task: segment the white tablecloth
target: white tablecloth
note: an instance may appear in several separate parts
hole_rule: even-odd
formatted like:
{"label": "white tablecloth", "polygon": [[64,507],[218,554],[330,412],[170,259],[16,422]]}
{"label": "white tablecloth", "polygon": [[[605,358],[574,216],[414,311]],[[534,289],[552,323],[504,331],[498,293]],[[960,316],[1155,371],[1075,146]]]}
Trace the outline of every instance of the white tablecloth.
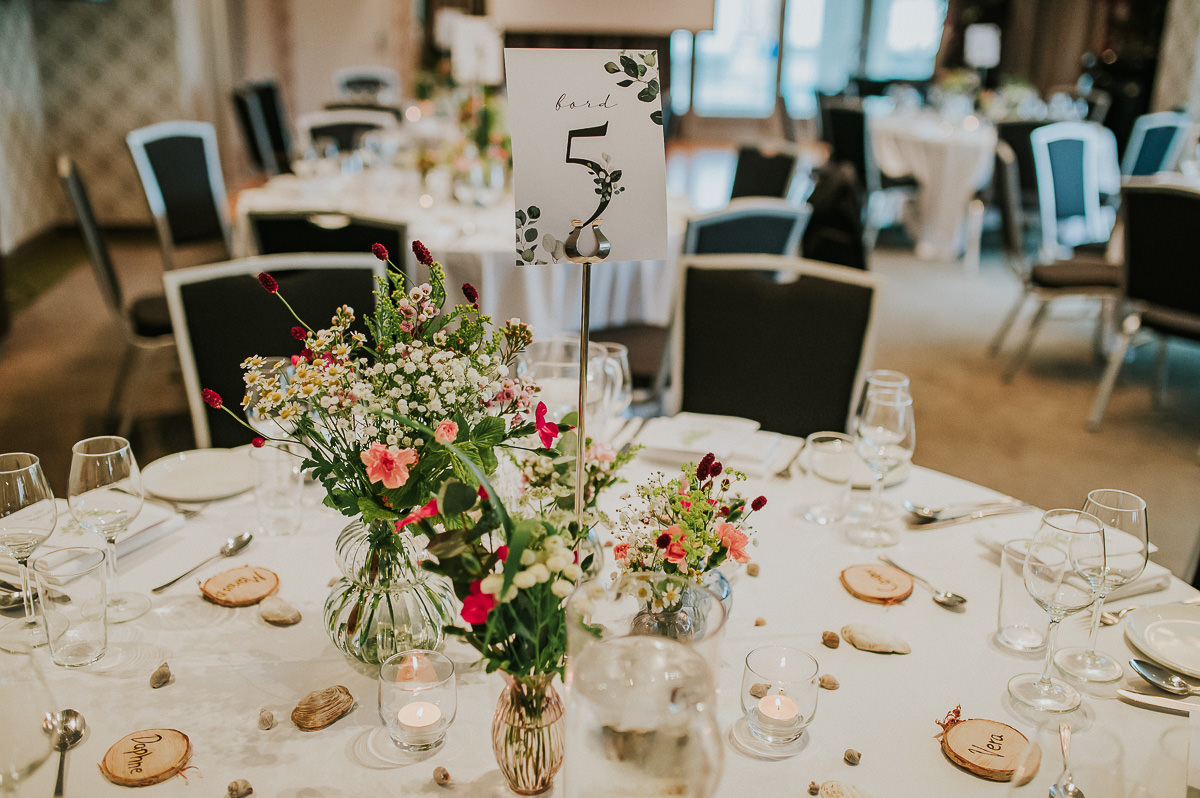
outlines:
{"label": "white tablecloth", "polygon": [[[491,754],[489,728],[501,679],[464,666],[473,652],[454,643],[448,650],[460,664],[458,717],[442,750],[423,762],[400,767],[383,764],[365,746],[380,727],[373,670],[345,659],[328,641],[320,615],[329,580],[337,574],[332,543],[346,520],[320,505],[320,488],[308,485],[304,523],[297,536],[257,539],[237,558],[212,564],[155,598],[151,615],[111,629],[110,652],[95,666],[71,671],[51,665],[44,648],[35,655],[60,705],[82,711],[91,727],[88,738],[68,756],[67,795],[95,797],[130,793],[105,781],[96,767],[108,747],[125,734],[143,728],[176,727],[192,739],[194,771],[154,787],[147,795],[218,796],[233,779],[249,779],[257,795],[315,798],[441,793],[430,782],[435,765],[451,772],[458,795],[508,796]],[[770,503],[755,519],[758,535],[752,555],[762,566],[757,579],[742,574],[734,580],[734,603],[722,645],[718,715],[724,735],[736,719],[743,660],[749,649],[771,642],[802,646],[842,683],[839,691],[822,691],[806,748],[794,758],[773,762],[750,759],[726,744],[720,797],[799,795],[810,780],[837,779],[854,784],[876,798],[999,795],[1005,790],[957,769],[940,753],[934,722],[961,703],[963,716],[996,719],[1030,733],[1036,720],[1013,709],[1006,699],[1006,682],[1015,674],[1040,669],[1040,659],[1019,656],[993,645],[999,575],[997,558],[974,539],[980,531],[1028,536],[1039,518],[1034,511],[933,531],[909,531],[888,554],[936,584],[969,597],[965,612],[952,613],[934,604],[920,586],[902,605],[886,607],[855,600],[839,585],[838,574],[847,565],[873,561],[876,552],[853,548],[830,529],[804,523],[798,513],[810,483],[802,476],[789,480],[752,480],[747,495],[767,494]],[[249,494],[211,505],[176,532],[132,553],[121,562],[123,588],[145,591],[214,552],[226,537],[253,526],[253,499]],[[256,608],[224,609],[200,600],[195,581],[238,564],[264,565],[280,574],[280,595],[305,615],[295,627],[275,628],[259,619]],[[1138,777],[1154,758],[1163,734],[1187,725],[1183,718],[1132,707],[1113,699],[1110,692],[1085,698],[1085,714],[1122,737],[1128,773]],[[306,692],[336,684],[346,685],[358,700],[358,709],[322,732],[301,733],[288,720],[291,708]],[[884,495],[930,503],[993,498],[992,490],[916,467],[908,479]],[[870,654],[843,644],[834,651],[820,645],[821,632],[854,622],[874,623],[906,638],[914,650],[907,656]],[[21,787],[25,796],[50,795],[56,772],[52,759]],[[1099,647],[1126,660],[1129,650],[1119,625],[1100,631]],[[1131,601],[1151,605],[1196,594],[1177,579],[1168,590]],[[1060,640],[1065,645],[1082,644],[1086,636],[1082,618],[1065,621]],[[149,689],[149,674],[165,659],[176,676],[166,688]],[[631,484],[660,467],[642,456],[627,471]],[[280,724],[270,732],[257,729],[259,709],[272,709]],[[862,751],[862,763],[853,769],[841,761],[846,748]],[[1046,766],[1058,767],[1057,755],[1050,753]],[[605,497],[612,506],[621,489]]]}
{"label": "white tablecloth", "polygon": [[997,132],[992,124],[975,116],[969,116],[957,123],[948,122],[933,112],[897,112],[889,115],[868,115],[868,125],[872,148],[878,165],[884,173],[896,177],[912,175],[919,184],[917,229],[913,231],[917,241],[917,255],[922,258],[951,259],[961,254],[964,244],[964,226],[968,205],[976,191],[986,185],[991,179]]}
{"label": "white tablecloth", "polygon": [[[482,310],[497,321],[517,317],[533,325],[539,338],[579,329],[580,267],[567,262],[542,267],[515,267],[513,196],[507,195],[490,207],[482,208],[446,200],[431,201],[428,207],[420,203],[420,192],[400,172],[368,170],[354,175],[303,179],[290,175],[276,177],[263,187],[245,190],[238,195],[234,228],[234,253],[239,257],[256,253],[247,217],[250,212],[339,212],[407,223],[409,240],[421,240],[445,268],[451,289],[467,281],[479,288]],[[639,322],[667,325],[677,282],[676,270],[686,219],[692,210],[685,198],[668,201],[667,259],[596,264],[592,269],[591,327],[596,329]]]}

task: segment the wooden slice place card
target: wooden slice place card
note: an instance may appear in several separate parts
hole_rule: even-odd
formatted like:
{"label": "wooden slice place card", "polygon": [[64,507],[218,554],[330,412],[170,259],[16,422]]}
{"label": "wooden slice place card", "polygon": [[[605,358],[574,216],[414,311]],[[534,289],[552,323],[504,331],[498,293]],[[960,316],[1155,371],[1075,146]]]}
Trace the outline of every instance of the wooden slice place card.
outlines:
{"label": "wooden slice place card", "polygon": [[100,765],[101,772],[109,781],[121,786],[138,787],[156,784],[172,777],[185,768],[190,757],[191,749],[189,738],[181,732],[173,729],[149,729],[130,733],[109,748]]}
{"label": "wooden slice place card", "polygon": [[[1029,740],[1018,730],[1004,723],[983,719],[958,720],[957,707],[942,722],[941,747],[946,757],[955,764],[973,774],[992,781],[1008,781],[1012,779],[1024,752],[1030,744]],[[1022,770],[1032,777],[1040,760],[1040,751],[1037,761],[1027,760]]]}
{"label": "wooden slice place card", "polygon": [[208,600],[219,605],[229,607],[237,607],[253,605],[277,590],[279,583],[279,578],[275,573],[265,568],[247,565],[235,568],[216,575],[203,582],[200,587],[202,595]]}
{"label": "wooden slice place card", "polygon": [[874,603],[887,604],[900,603],[912,593],[914,584],[912,578],[896,568],[882,564],[862,564],[848,567],[841,572],[840,581],[847,591],[856,598]]}

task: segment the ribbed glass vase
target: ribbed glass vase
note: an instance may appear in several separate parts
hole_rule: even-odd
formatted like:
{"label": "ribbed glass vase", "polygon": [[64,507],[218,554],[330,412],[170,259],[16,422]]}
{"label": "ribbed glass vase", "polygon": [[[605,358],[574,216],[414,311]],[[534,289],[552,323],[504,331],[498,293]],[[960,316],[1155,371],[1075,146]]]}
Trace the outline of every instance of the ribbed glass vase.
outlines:
{"label": "ribbed glass vase", "polygon": [[336,556],[343,576],[334,586],[325,603],[324,619],[331,642],[345,654],[364,663],[378,665],[396,652],[413,649],[437,649],[443,643],[445,626],[454,622],[458,604],[449,581],[420,567],[422,553],[410,533],[396,533],[392,522],[378,522],[368,525],[357,519],[346,526],[337,539]]}
{"label": "ribbed glass vase", "polygon": [[565,745],[564,706],[552,683],[553,675],[539,675],[516,678],[504,673],[506,685],[498,700],[492,723],[492,743],[494,756],[510,788],[519,795],[536,795],[551,789],[555,775],[562,765]]}

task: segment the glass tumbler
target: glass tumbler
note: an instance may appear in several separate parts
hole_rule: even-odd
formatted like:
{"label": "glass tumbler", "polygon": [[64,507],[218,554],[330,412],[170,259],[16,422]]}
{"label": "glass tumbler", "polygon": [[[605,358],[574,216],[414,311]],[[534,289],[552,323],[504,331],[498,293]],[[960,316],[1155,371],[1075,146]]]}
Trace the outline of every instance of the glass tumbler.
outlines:
{"label": "glass tumbler", "polygon": [[753,736],[771,745],[787,745],[798,740],[816,713],[819,687],[818,682],[818,663],[812,656],[799,649],[786,646],[767,646],[754,649],[746,656],[741,688],[741,706],[750,731]]}
{"label": "glass tumbler", "polygon": [[448,729],[455,719],[457,708],[456,680],[453,662],[443,654],[431,650],[415,649],[397,653],[390,657],[380,666],[378,703],[380,716],[393,743],[402,750],[408,752],[430,751],[443,745]]}

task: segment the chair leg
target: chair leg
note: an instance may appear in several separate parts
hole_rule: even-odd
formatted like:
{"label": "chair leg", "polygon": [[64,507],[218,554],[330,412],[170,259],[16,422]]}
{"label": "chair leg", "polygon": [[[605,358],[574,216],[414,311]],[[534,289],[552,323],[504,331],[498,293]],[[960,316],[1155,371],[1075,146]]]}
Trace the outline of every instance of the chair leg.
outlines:
{"label": "chair leg", "polygon": [[989,345],[988,350],[988,355],[994,357],[998,355],[1002,348],[1005,338],[1018,317],[1027,295],[1023,290],[1006,316]]}
{"label": "chair leg", "polygon": [[1029,324],[1025,337],[1006,368],[1002,376],[1004,382],[1010,382],[1019,370],[1031,349],[1034,339],[1044,320],[1049,306],[1048,300],[1039,299],[1039,304]]}
{"label": "chair leg", "polygon": [[1168,338],[1164,336],[1160,338],[1156,354],[1154,371],[1155,375],[1154,384],[1154,407],[1161,407],[1165,405],[1166,401],[1168,373]]}
{"label": "chair leg", "polygon": [[1123,363],[1130,339],[1129,333],[1123,332],[1118,336],[1114,345],[1109,354],[1108,362],[1092,406],[1088,422],[1088,430],[1094,432],[1098,431],[1109,401],[1120,369]]}

